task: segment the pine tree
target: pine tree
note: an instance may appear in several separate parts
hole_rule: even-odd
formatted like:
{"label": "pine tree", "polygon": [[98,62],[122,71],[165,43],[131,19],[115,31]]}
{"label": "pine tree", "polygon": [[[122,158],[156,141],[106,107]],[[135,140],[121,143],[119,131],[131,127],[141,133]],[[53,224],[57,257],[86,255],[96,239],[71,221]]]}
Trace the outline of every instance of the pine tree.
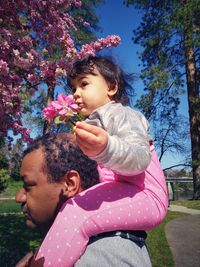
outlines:
{"label": "pine tree", "polygon": [[[133,4],[136,8],[142,12],[142,20],[140,25],[134,32],[133,41],[142,46],[143,50],[140,56],[143,65],[142,76],[145,86],[146,93],[142,97],[138,103],[138,106],[143,109],[146,115],[153,120],[156,116],[156,112],[160,112],[160,121],[162,119],[163,114],[176,117],[179,104],[181,100],[180,95],[186,91],[188,96],[189,118],[191,145],[191,163],[193,175],[194,194],[193,199],[200,199],[200,104],[200,98],[199,94],[200,80],[200,23],[199,19],[200,15],[200,0],[129,0],[124,2],[127,4]],[[187,131],[183,127],[181,131]]]}

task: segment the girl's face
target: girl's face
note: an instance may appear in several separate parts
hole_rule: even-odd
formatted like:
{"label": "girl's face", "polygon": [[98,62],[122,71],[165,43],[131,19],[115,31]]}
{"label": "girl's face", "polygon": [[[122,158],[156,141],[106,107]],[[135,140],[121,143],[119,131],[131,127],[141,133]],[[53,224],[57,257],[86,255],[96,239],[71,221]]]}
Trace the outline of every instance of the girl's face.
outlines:
{"label": "girl's face", "polygon": [[93,111],[101,106],[110,102],[111,102],[113,96],[116,92],[118,88],[109,88],[109,85],[104,78],[95,67],[94,72],[94,74],[81,74],[79,75],[73,80],[71,82],[73,89],[73,93],[75,101],[75,102],[79,107],[80,112],[83,116],[88,117]]}

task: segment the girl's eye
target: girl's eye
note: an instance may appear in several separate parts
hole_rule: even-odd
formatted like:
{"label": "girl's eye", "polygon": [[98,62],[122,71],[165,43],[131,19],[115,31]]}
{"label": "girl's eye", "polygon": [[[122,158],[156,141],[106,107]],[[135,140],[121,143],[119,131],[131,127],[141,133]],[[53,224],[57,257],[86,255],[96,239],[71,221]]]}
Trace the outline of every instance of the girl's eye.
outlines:
{"label": "girl's eye", "polygon": [[84,87],[88,85],[88,82],[86,81],[82,81],[81,83],[81,87]]}
{"label": "girl's eye", "polygon": [[73,95],[76,91],[76,88],[72,87],[71,88]]}

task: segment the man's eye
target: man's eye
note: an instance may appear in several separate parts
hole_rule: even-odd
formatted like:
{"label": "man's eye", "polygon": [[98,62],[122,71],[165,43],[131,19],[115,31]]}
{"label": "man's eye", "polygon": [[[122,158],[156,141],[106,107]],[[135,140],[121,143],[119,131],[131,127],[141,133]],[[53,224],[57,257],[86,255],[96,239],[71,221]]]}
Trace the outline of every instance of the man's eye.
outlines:
{"label": "man's eye", "polygon": [[31,187],[31,185],[24,184],[23,187],[24,188],[26,192],[30,191]]}
{"label": "man's eye", "polygon": [[29,190],[28,186],[23,186],[23,187],[27,193]]}

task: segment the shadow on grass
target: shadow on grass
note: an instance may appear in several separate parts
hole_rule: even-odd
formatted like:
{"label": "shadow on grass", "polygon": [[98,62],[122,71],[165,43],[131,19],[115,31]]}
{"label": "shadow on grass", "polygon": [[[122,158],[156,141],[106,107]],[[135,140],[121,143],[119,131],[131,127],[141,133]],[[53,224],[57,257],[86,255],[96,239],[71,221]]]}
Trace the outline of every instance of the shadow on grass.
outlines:
{"label": "shadow on grass", "polygon": [[26,253],[35,248],[38,247],[42,237],[37,233],[32,230],[27,228],[23,215],[13,214],[15,215],[0,215],[0,234],[1,238],[0,247],[0,267],[11,267],[15,265]]}

